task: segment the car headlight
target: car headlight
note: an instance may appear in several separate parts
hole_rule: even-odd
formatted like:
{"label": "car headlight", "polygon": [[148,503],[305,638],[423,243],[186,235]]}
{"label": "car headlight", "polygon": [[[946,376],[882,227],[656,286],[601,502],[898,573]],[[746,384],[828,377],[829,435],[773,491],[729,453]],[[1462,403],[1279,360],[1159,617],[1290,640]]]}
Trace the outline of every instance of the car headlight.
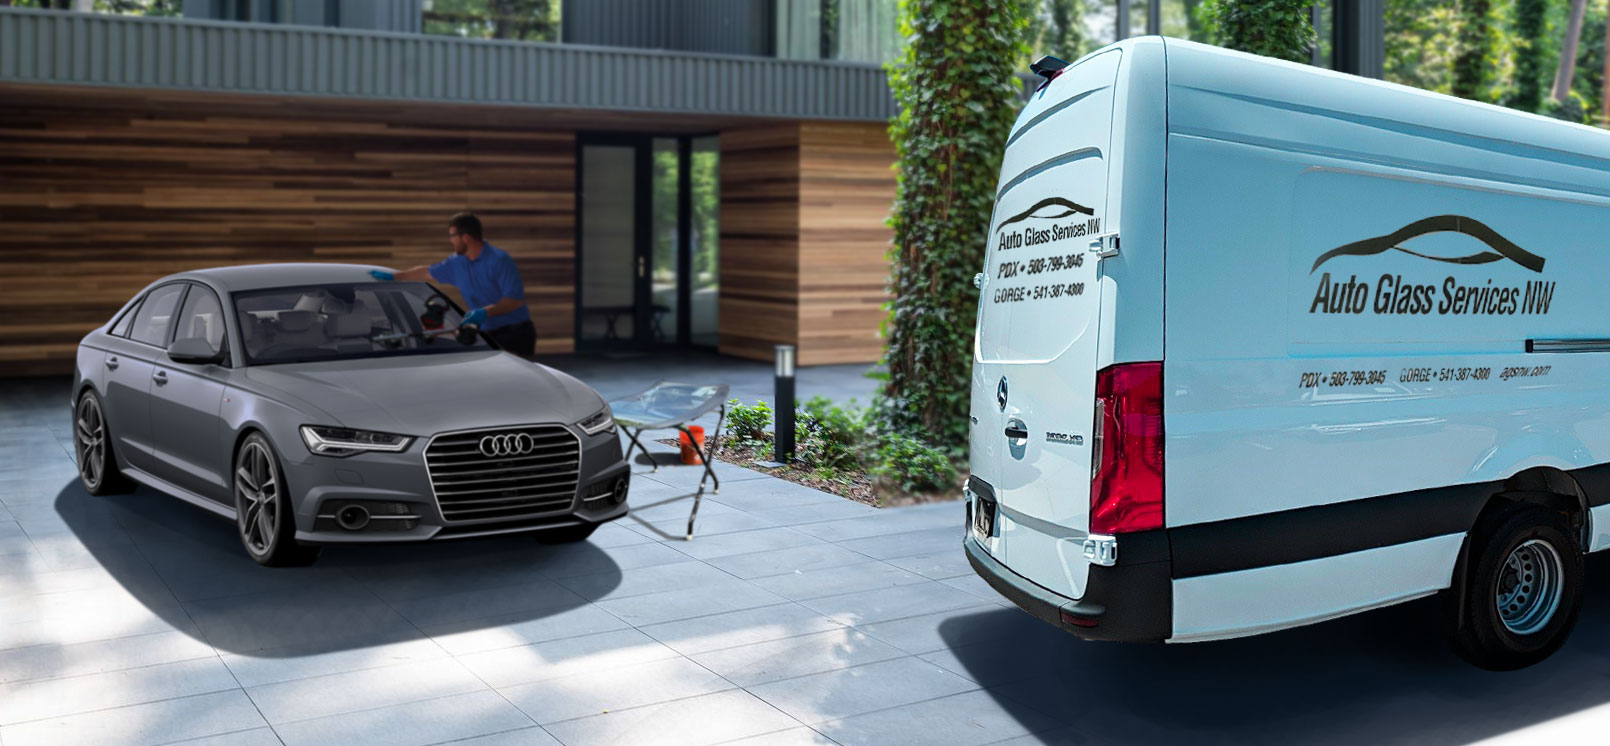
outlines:
{"label": "car headlight", "polygon": [[405,450],[414,439],[409,436],[331,426],[302,425],[300,429],[301,436],[310,452],[319,455],[338,457],[348,456],[367,451],[398,452]]}
{"label": "car headlight", "polygon": [[578,422],[577,425],[585,434],[594,435],[604,432],[614,432],[616,425],[611,411],[607,405],[602,410]]}

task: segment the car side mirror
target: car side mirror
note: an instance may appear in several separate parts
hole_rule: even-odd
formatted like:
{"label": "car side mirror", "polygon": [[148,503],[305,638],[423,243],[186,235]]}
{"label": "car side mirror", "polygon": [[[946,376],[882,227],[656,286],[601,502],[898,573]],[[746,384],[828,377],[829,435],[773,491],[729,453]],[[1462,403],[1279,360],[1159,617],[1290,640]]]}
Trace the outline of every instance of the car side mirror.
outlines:
{"label": "car side mirror", "polygon": [[206,339],[201,337],[192,337],[174,341],[167,349],[167,353],[170,359],[178,363],[195,364],[218,364],[224,361],[224,353],[222,349],[214,349]]}

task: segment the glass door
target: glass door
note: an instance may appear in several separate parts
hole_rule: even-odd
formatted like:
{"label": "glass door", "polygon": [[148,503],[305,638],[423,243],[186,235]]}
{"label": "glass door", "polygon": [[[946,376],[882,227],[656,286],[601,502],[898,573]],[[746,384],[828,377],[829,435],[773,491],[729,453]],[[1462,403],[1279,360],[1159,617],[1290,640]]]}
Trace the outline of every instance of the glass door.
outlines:
{"label": "glass door", "polygon": [[612,135],[582,135],[579,147],[576,338],[579,347],[597,349],[675,345],[715,346],[718,290],[716,259],[719,202],[717,168],[718,147],[715,138]]}

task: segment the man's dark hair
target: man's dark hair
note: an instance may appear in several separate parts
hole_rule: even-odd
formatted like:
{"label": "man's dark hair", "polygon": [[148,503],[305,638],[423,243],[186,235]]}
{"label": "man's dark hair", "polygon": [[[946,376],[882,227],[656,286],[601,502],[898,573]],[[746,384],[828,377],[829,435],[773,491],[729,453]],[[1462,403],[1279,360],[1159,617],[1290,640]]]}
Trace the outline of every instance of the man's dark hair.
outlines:
{"label": "man's dark hair", "polygon": [[469,212],[462,212],[452,216],[449,221],[449,226],[457,230],[458,234],[470,236],[479,241],[483,239],[483,225],[477,216]]}

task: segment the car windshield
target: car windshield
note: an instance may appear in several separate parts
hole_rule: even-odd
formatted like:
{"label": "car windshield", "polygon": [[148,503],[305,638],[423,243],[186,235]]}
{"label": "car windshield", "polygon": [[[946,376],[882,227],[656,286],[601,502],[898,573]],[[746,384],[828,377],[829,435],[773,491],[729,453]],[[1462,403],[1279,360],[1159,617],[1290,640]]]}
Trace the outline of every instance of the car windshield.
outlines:
{"label": "car windshield", "polygon": [[490,348],[479,334],[456,334],[462,316],[444,296],[426,283],[364,283],[292,287],[235,293],[233,299],[241,330],[247,364],[269,364],[414,354],[440,354]]}

